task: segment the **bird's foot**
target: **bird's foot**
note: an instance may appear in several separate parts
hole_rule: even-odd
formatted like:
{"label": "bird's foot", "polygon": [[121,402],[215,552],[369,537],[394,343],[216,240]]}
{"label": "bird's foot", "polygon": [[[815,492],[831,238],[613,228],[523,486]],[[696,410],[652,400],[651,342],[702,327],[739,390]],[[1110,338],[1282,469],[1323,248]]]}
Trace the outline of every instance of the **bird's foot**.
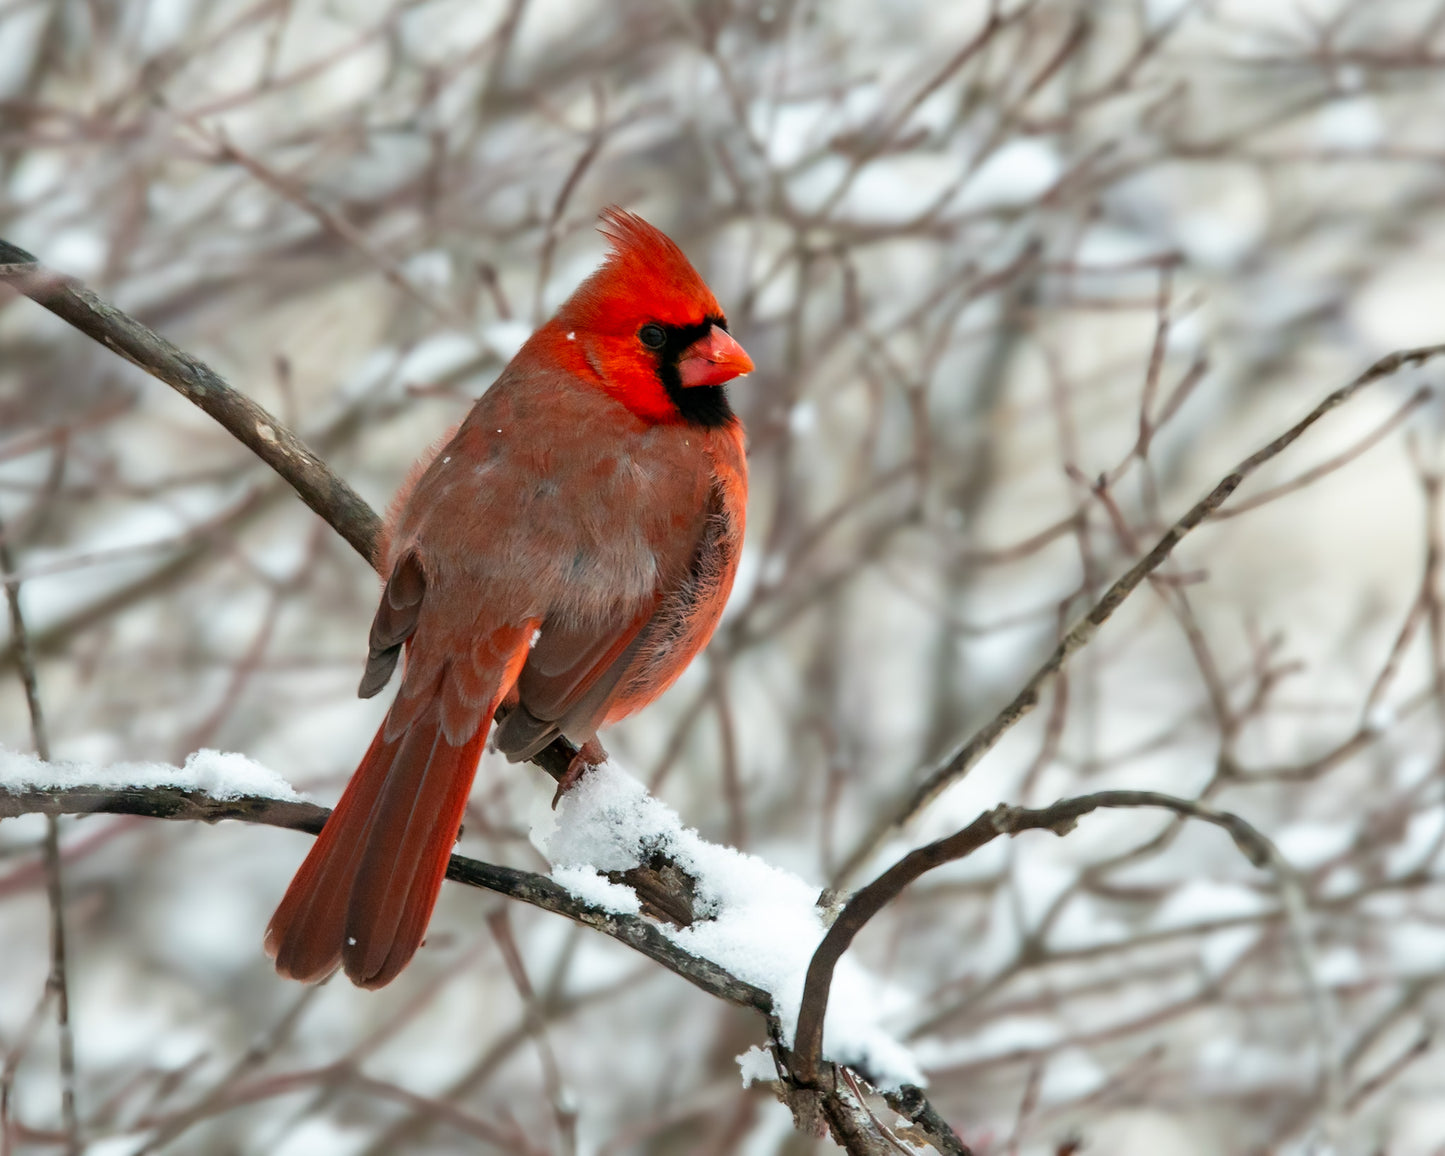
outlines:
{"label": "bird's foot", "polygon": [[571,760],[566,771],[559,780],[551,807],[554,811],[563,795],[573,788],[588,770],[600,765],[607,759],[607,753],[595,738],[585,742]]}

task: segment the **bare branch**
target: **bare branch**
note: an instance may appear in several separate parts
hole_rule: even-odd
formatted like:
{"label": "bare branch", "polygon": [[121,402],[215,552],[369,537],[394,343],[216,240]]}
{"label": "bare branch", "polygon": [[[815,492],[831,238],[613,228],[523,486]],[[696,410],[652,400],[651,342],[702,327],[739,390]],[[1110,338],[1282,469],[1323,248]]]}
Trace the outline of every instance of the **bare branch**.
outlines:
{"label": "bare branch", "polygon": [[80,331],[168,385],[202,409],[290,484],[304,503],[321,516],[374,567],[379,564],[377,550],[381,521],[374,511],[316,455],[268,411],[229,385],[209,367],[94,293],[77,280],[48,269],[26,251],[0,239],[0,278]]}
{"label": "bare branch", "polygon": [[[59,1039],[59,1057],[62,1117],[67,1154],[78,1154],[82,1149],[76,1099],[76,1073],[68,978],[63,886],[59,840],[59,817],[47,814],[42,852],[50,917],[50,969],[46,986],[54,998]],[[33,653],[20,600],[21,582],[13,576],[15,569],[4,522],[0,522],[0,576],[3,580],[18,663],[19,673],[24,689],[36,753],[43,761],[50,758],[50,747]],[[8,1149],[9,1121],[0,1117],[0,1132]],[[5,1098],[8,1109],[8,1083]]]}
{"label": "bare branch", "polygon": [[1061,836],[1071,832],[1079,818],[1101,808],[1157,807],[1217,825],[1227,831],[1243,855],[1256,867],[1274,866],[1283,871],[1282,863],[1269,840],[1239,816],[1193,801],[1153,791],[1107,791],[1061,800],[1041,809],[1000,805],[982,814],[964,829],[909,853],[852,896],[818,947],[808,969],[794,1049],[794,1073],[801,1083],[812,1086],[818,1079],[824,1020],[834,967],[862,928],[916,879],[934,868],[966,857],[1001,835],[1015,835],[1023,831],[1047,829]]}
{"label": "bare branch", "polygon": [[1144,556],[1115,581],[1082,619],[1067,631],[1054,650],[1004,708],[918,784],[896,810],[868,834],[838,872],[838,880],[846,881],[867,863],[888,840],[902,831],[910,821],[949,787],[964,777],[1012,728],[1035,708],[1046,685],[1062,670],[1072,656],[1090,642],[1099,629],[1142,581],[1160,567],[1189,533],[1216,512],[1249,476],[1288,448],[1315,423],[1369,385],[1406,368],[1418,366],[1445,354],[1445,344],[1397,351],[1382,357],[1348,384],[1330,393],[1301,420],[1239,463],[1173,525]]}

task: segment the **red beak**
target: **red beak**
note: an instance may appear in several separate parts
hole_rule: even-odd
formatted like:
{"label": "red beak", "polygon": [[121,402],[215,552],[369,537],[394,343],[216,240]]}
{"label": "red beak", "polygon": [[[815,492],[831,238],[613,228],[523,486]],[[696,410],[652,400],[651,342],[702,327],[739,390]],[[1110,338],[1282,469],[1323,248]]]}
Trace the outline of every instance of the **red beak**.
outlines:
{"label": "red beak", "polygon": [[681,382],[684,387],[722,384],[753,370],[754,364],[742,347],[724,330],[714,325],[707,334],[686,349],[679,360],[678,367]]}

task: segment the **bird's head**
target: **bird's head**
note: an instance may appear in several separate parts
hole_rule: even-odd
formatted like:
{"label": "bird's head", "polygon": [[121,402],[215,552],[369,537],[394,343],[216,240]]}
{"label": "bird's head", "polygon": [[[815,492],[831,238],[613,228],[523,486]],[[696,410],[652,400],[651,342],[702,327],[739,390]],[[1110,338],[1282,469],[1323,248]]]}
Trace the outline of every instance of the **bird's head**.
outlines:
{"label": "bird's head", "polygon": [[725,316],[711,291],[675,243],[640,217],[614,206],[603,211],[600,230],[612,245],[605,262],[581,284],[544,329],[550,346],[576,365],[580,361],[616,399],[644,420],[718,426],[734,421],[722,385],[754,368],[744,349],[728,334]]}

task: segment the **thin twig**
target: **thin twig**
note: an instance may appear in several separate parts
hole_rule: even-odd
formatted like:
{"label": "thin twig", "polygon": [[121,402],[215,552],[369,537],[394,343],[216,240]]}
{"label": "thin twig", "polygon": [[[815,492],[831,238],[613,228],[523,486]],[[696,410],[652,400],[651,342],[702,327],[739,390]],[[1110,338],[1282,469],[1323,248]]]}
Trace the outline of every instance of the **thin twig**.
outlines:
{"label": "thin twig", "polygon": [[[62,1118],[67,1154],[78,1154],[81,1150],[79,1121],[76,1102],[76,1072],[69,997],[58,815],[46,815],[43,856],[50,921],[50,968],[46,984],[55,997],[57,1027]],[[13,639],[31,723],[33,745],[37,755],[47,762],[50,758],[49,738],[39,692],[37,672],[20,600],[21,581],[14,577],[15,566],[4,523],[0,520],[0,575],[3,575]]]}
{"label": "thin twig", "polygon": [[522,1001],[529,1028],[542,1066],[545,1086],[552,1107],[564,1155],[571,1156],[577,1152],[577,1113],[571,1102],[556,1056],[548,1035],[545,1015],[529,978],[511,926],[508,907],[499,906],[498,910],[488,917],[487,923],[501,953],[509,975]]}

